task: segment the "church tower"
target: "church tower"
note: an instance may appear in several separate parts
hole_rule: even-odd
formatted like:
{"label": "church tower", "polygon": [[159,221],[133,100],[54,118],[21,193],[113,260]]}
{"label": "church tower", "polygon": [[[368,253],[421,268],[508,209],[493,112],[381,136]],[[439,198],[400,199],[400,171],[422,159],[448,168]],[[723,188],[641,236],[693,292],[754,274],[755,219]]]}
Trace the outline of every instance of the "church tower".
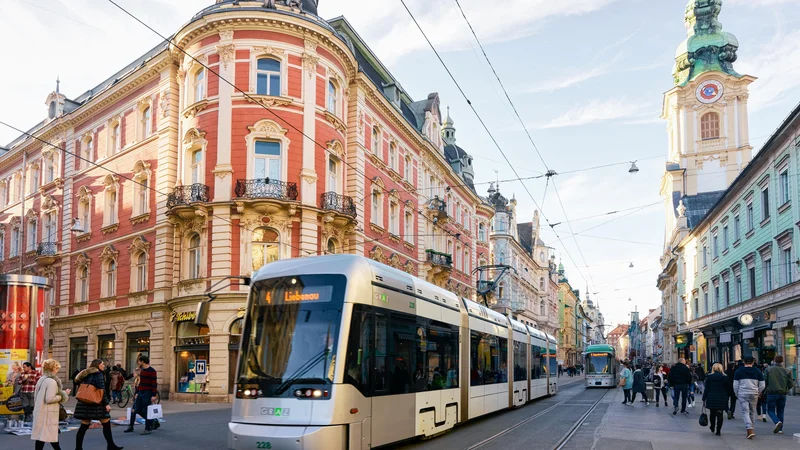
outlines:
{"label": "church tower", "polygon": [[676,228],[691,228],[719,198],[752,159],[752,148],[749,141],[748,112],[748,86],[757,78],[737,73],[733,68],[739,44],[734,34],[724,32],[718,19],[722,4],[722,0],[690,0],[685,11],[686,38],[677,49],[673,71],[674,87],[665,93],[661,118],[667,121],[668,143],[668,158],[661,186],[666,208],[666,245],[670,245],[675,235]]}

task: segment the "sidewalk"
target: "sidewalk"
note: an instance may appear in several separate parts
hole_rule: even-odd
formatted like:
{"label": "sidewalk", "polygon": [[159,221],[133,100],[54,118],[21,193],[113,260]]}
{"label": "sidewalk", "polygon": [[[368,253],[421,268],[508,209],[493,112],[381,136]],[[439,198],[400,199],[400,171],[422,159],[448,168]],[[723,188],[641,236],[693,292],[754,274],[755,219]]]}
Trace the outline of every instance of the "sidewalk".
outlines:
{"label": "sidewalk", "polygon": [[606,395],[602,402],[608,404],[608,409],[596,433],[595,450],[641,450],[645,449],[662,450],[674,450],[681,447],[721,450],[722,449],[800,449],[800,443],[794,442],[793,435],[800,432],[800,396],[788,397],[785,413],[784,435],[772,434],[773,425],[771,420],[765,423],[758,420],[755,426],[756,437],[752,440],[746,440],[744,424],[737,407],[736,418],[729,421],[726,415],[720,438],[711,433],[708,427],[702,427],[697,423],[701,412],[699,397],[696,408],[687,408],[688,416],[679,412],[677,416],[673,416],[672,399],[669,400],[669,406],[665,408],[662,402],[660,407],[646,406],[638,400],[634,406],[621,405],[624,396],[622,389],[615,389]]}
{"label": "sidewalk", "polygon": [[[160,402],[163,407],[163,411],[165,415],[173,413],[178,413],[224,409],[231,409],[231,403],[199,403],[203,399],[198,395],[198,405],[191,402],[183,402],[164,400]],[[132,398],[125,408],[120,408],[115,404],[111,405],[111,414],[112,418],[124,416],[128,408],[132,408],[133,404]],[[71,396],[65,407],[68,411],[74,411],[77,400]]]}

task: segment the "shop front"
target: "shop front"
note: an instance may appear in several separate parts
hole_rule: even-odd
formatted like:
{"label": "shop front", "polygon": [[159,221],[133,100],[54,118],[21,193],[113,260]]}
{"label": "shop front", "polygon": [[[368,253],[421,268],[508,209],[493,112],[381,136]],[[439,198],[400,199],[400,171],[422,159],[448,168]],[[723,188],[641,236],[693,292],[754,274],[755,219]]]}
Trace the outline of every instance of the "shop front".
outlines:
{"label": "shop front", "polygon": [[170,320],[174,324],[175,334],[175,344],[174,348],[175,360],[175,373],[176,377],[175,390],[176,394],[195,393],[208,393],[207,384],[204,379],[197,379],[197,361],[205,361],[206,372],[210,373],[214,368],[209,358],[210,354],[210,331],[207,325],[199,325],[194,324],[195,312],[187,312],[181,313],[173,312]]}
{"label": "shop front", "polygon": [[703,366],[704,370],[707,371],[711,367],[708,363],[707,348],[708,341],[702,333],[697,332],[695,335],[695,342],[694,346],[695,350],[695,355],[694,362]]}
{"label": "shop front", "polygon": [[776,339],[776,346],[781,352],[785,359],[784,365],[787,369],[791,370],[795,381],[795,393],[798,393],[798,372],[800,374],[798,356],[798,336],[800,333],[800,301],[796,301],[778,308],[777,319],[772,328],[775,333]]}
{"label": "shop front", "polygon": [[682,358],[686,359],[687,364],[693,362],[693,356],[692,351],[693,339],[692,333],[682,333],[674,336],[676,353],[677,356],[676,359]]}

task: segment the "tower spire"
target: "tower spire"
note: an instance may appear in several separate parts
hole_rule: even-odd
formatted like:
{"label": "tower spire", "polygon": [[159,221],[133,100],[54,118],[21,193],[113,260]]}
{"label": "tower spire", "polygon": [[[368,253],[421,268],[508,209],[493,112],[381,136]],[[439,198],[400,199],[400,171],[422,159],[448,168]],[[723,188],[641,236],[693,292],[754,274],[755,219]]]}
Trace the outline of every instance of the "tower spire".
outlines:
{"label": "tower spire", "polygon": [[733,62],[737,61],[738,40],[733,34],[723,31],[722,25],[718,20],[722,5],[722,0],[689,0],[686,8],[684,21],[687,29],[687,39],[683,41],[677,49],[673,71],[674,82],[676,86],[684,86],[704,73],[714,71],[723,72],[736,77],[743,77],[733,69]]}
{"label": "tower spire", "polygon": [[451,107],[447,106],[447,115],[443,125],[442,131],[442,135],[445,145],[455,145],[456,141],[454,121],[452,119],[450,115],[450,108]]}
{"label": "tower spire", "polygon": [[60,75],[57,75],[57,78],[56,82],[57,84],[55,93],[60,93]]}

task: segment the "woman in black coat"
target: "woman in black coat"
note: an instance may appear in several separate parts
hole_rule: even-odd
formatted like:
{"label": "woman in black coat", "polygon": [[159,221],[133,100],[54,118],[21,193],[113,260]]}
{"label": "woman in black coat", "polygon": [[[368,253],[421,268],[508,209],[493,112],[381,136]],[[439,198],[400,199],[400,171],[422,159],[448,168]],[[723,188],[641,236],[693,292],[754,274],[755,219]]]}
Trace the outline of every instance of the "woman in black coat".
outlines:
{"label": "woman in black coat", "polygon": [[76,436],[76,450],[83,450],[82,446],[85,434],[89,428],[92,420],[97,420],[101,422],[103,429],[103,434],[107,443],[107,450],[121,450],[122,448],[115,445],[111,431],[110,414],[111,407],[105,386],[105,377],[104,373],[105,365],[101,359],[92,360],[90,367],[80,372],[75,378],[75,383],[81,386],[86,385],[90,385],[99,390],[103,393],[102,398],[99,404],[95,404],[85,403],[79,400],[75,408],[73,417],[82,421]]}
{"label": "woman in black coat", "polygon": [[709,408],[710,412],[710,429],[713,432],[719,437],[723,422],[723,413],[728,410],[729,398],[733,394],[728,378],[723,371],[723,366],[719,363],[715,363],[712,367],[712,373],[706,377],[705,386],[702,397],[705,407]]}
{"label": "woman in black coat", "polygon": [[631,406],[633,406],[635,401],[636,395],[637,393],[641,393],[646,406],[650,406],[648,400],[646,393],[646,383],[641,364],[635,366],[636,369],[633,375],[633,396],[631,402]]}

